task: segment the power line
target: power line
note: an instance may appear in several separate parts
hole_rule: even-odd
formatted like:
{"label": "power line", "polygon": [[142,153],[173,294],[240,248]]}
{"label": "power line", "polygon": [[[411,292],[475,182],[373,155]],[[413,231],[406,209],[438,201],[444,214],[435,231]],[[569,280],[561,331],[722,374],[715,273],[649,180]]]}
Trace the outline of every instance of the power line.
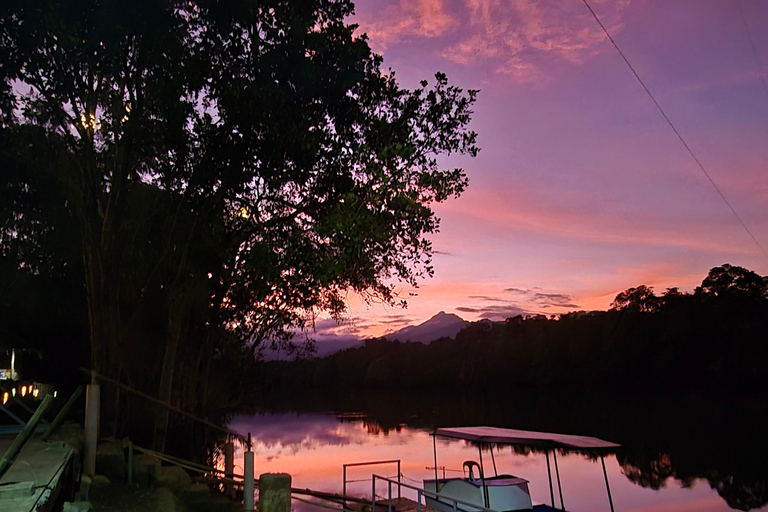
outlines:
{"label": "power line", "polygon": [[668,124],[706,177],[715,189],[744,229],[764,255],[768,258],[768,254],[742,219],[717,185],[698,158],[694,153],[653,95],[604,25],[590,5],[587,0],[582,0],[585,5],[624,61],[627,65]]}

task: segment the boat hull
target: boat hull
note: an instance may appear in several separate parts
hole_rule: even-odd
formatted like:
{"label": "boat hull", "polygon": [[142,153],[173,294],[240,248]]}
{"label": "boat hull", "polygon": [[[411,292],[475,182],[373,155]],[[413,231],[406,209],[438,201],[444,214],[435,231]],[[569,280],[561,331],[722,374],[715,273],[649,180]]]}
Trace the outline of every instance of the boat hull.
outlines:
{"label": "boat hull", "polygon": [[[485,490],[487,490],[488,498],[488,508],[503,512],[526,510],[533,510],[527,480],[509,475],[500,475],[485,479],[484,483],[481,479],[460,478],[433,480],[424,480],[424,490],[438,493],[441,497],[457,499],[481,507],[485,506]],[[443,512],[473,512],[480,509],[459,503],[454,509],[454,503],[449,499],[442,500],[431,498],[426,498],[427,506]]]}

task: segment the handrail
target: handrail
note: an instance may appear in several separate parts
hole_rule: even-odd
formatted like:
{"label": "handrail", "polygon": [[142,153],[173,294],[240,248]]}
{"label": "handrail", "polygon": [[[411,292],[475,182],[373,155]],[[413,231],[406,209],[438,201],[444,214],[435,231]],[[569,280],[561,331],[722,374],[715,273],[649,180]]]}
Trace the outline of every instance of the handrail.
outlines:
{"label": "handrail", "polygon": [[[397,464],[397,474],[398,480],[401,480],[402,473],[401,472],[401,460],[397,459],[392,460],[370,461],[365,462],[351,463],[343,464],[343,479],[342,494],[345,498],[347,495],[347,483],[351,483],[353,482],[347,479],[347,467],[354,467],[387,464]],[[398,497],[400,497],[400,490],[398,487]],[[367,479],[358,481],[367,481]]]}
{"label": "handrail", "polygon": [[392,484],[400,486],[417,491],[417,512],[422,512],[422,505],[421,500],[422,496],[430,498],[440,503],[452,504],[454,512],[459,512],[459,504],[470,508],[470,510],[481,512],[499,512],[496,510],[462,500],[450,497],[418,487],[395,481],[386,477],[374,474],[372,477],[372,501],[371,512],[375,512],[376,500],[376,479],[388,482],[388,512],[393,512],[392,501]]}
{"label": "handrail", "polygon": [[148,394],[133,388],[115,379],[110,378],[95,371],[80,367],[81,372],[91,375],[95,378],[112,384],[126,391],[136,395],[149,401],[160,405],[171,411],[178,413],[212,429],[231,435],[236,438],[244,444],[249,442],[246,437],[226,428],[199,417],[180,408],[172,405]]}

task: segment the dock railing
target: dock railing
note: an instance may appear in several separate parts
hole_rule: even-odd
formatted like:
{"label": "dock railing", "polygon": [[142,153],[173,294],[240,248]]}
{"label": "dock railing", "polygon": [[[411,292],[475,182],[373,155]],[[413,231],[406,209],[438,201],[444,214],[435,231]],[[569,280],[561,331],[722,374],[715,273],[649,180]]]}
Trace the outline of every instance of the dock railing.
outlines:
{"label": "dock railing", "polygon": [[450,506],[454,512],[498,512],[496,510],[462,500],[453,498],[430,491],[408,484],[393,480],[389,478],[374,474],[372,477],[372,499],[371,512],[376,512],[376,486],[377,480],[387,483],[388,492],[387,499],[387,512],[393,512],[394,508],[392,502],[393,499],[392,492],[393,485],[398,486],[398,496],[400,493],[400,487],[416,491],[417,497],[416,502],[417,508],[417,512],[422,512],[422,497],[424,497],[426,506],[426,498],[432,499],[439,503]]}
{"label": "dock railing", "polygon": [[[347,483],[359,482],[363,481],[367,481],[370,479],[358,480],[347,480],[347,468],[352,467],[369,466],[374,465],[393,464],[397,464],[397,472],[398,484],[401,479],[402,474],[401,471],[401,460],[383,460],[381,461],[376,461],[352,463],[343,464],[343,483],[342,494],[345,498],[347,495]],[[398,497],[400,497],[400,489],[398,486]]]}

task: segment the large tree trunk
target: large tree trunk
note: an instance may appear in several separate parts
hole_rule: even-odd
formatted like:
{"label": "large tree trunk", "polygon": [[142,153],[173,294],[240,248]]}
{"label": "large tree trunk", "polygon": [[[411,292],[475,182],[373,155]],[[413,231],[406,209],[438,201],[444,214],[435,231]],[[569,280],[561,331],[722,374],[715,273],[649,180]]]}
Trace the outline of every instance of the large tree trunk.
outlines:
{"label": "large tree trunk", "polygon": [[165,405],[158,404],[156,409],[152,449],[159,452],[164,452],[169,418],[169,410],[166,406],[171,405],[174,374],[181,335],[185,305],[189,303],[186,297],[171,293],[168,326],[168,338],[161,371],[159,386],[158,397]]}
{"label": "large tree trunk", "polygon": [[[122,368],[122,331],[119,302],[119,284],[113,273],[106,268],[100,247],[91,245],[84,248],[86,256],[86,282],[91,342],[91,371],[119,381]],[[119,388],[106,382],[101,391],[101,436],[113,437],[117,435]]]}

